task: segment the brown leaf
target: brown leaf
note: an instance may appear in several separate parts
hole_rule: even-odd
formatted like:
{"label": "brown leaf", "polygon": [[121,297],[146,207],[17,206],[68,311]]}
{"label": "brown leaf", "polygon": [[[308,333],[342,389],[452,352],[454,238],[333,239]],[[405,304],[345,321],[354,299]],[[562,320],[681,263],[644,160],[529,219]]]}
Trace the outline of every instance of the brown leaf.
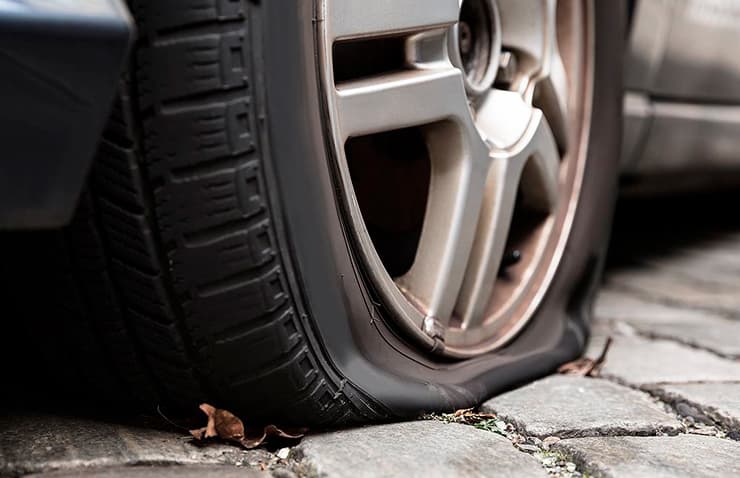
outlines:
{"label": "brown leaf", "polygon": [[474,409],[473,408],[470,408],[466,409],[460,409],[454,412],[453,416],[457,418],[472,414]]}
{"label": "brown leaf", "polygon": [[239,443],[246,449],[253,449],[258,447],[264,443],[267,437],[267,436],[263,428],[261,433],[257,433],[248,437],[243,438]]}
{"label": "brown leaf", "polygon": [[206,426],[198,429],[190,430],[191,435],[198,440],[202,440],[217,437],[218,435],[215,424],[216,408],[208,404],[202,403],[199,408],[206,414],[208,421]]}
{"label": "brown leaf", "polygon": [[612,342],[612,337],[607,338],[607,339],[603,349],[599,356],[595,359],[585,358],[581,358],[563,365],[558,369],[558,373],[568,375],[586,377],[594,377],[598,376],[607,356],[607,354]]}
{"label": "brown leaf", "polygon": [[473,408],[469,408],[467,409],[460,409],[452,413],[432,414],[428,414],[422,415],[421,419],[433,420],[437,420],[449,423],[458,423],[470,425],[475,425],[488,420],[492,420],[498,418],[493,414],[475,412]]}
{"label": "brown leaf", "polygon": [[295,429],[283,430],[271,424],[260,429],[250,429],[248,432],[246,437],[240,442],[245,448],[250,449],[255,448],[261,445],[271,437],[282,438],[282,439],[295,440],[302,438],[307,430],[305,429]]}
{"label": "brown leaf", "polygon": [[188,430],[190,431],[189,432],[195,439],[200,441],[205,439],[206,427],[201,428]]}
{"label": "brown leaf", "polygon": [[227,440],[241,440],[245,434],[245,428],[242,421],[230,412],[225,410],[217,409],[215,412],[215,417],[214,419],[216,432],[220,438]]}
{"label": "brown leaf", "polygon": [[453,421],[470,425],[474,425],[482,421],[496,418],[496,415],[492,414],[474,412],[473,408],[468,409],[464,409],[458,410],[453,414]]}
{"label": "brown leaf", "polygon": [[287,439],[299,439],[303,437],[306,431],[305,429],[289,430],[283,430],[273,425],[262,427],[251,427],[245,430],[243,421],[229,411],[218,409],[206,403],[200,405],[200,409],[209,417],[206,427],[190,430],[191,435],[197,440],[203,440],[214,438],[237,443],[248,449],[256,448],[264,443],[271,437]]}
{"label": "brown leaf", "polygon": [[202,440],[217,437],[226,440],[233,440],[240,441],[244,436],[244,426],[241,420],[230,412],[216,408],[209,404],[203,403],[199,407],[204,413],[208,419],[206,427],[190,430],[191,435],[197,439]]}

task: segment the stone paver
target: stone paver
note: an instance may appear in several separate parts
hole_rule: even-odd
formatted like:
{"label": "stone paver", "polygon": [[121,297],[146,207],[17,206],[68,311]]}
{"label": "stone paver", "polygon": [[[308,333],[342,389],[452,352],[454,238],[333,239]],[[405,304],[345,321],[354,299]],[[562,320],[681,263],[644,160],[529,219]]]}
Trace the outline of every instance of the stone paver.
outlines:
{"label": "stone paver", "polygon": [[496,434],[464,425],[443,423],[436,421],[421,421],[364,428],[308,437],[294,450],[293,455],[321,476],[332,478],[353,478],[395,476],[429,478],[458,476],[465,477],[488,477],[492,476],[525,477],[548,476],[538,460],[515,449],[509,440]]}
{"label": "stone paver", "polygon": [[[687,251],[680,254],[675,254],[669,257],[647,259],[647,264],[662,272],[666,272],[681,275],[693,281],[711,286],[716,285],[723,286],[727,285],[737,287],[740,274],[740,252],[736,251],[730,253],[724,252],[720,254],[709,254],[696,251]],[[716,247],[727,247],[722,243],[710,245]],[[733,241],[739,241],[735,237]]]}
{"label": "stone paver", "polygon": [[646,394],[604,380],[565,376],[552,376],[490,400],[483,405],[483,411],[496,413],[505,420],[514,422],[525,434],[542,438],[549,436],[570,437],[601,435],[645,435],[659,433],[677,434],[684,427],[675,417],[668,414]]}
{"label": "stone paver", "polygon": [[593,475],[617,478],[672,478],[682,476],[716,478],[740,476],[740,442],[717,438],[694,435],[682,435],[675,437],[599,437],[563,440],[553,445],[580,464],[582,470]]}
{"label": "stone paver", "polygon": [[212,465],[250,465],[271,460],[273,455],[263,451],[248,452],[232,446],[222,445],[212,445],[205,447],[196,447],[184,436],[176,432],[137,427],[84,419],[44,415],[16,415],[0,418],[0,475],[38,472],[42,471],[130,465],[164,464],[179,465],[191,464]]}
{"label": "stone paver", "polygon": [[[662,340],[650,340],[635,336],[615,336],[602,370],[602,376],[614,378],[638,386],[659,383],[669,383],[715,381],[740,381],[740,362],[723,358],[709,352],[692,348],[672,341]],[[600,352],[601,347],[592,348],[588,352],[589,356],[593,356]]]}
{"label": "stone paver", "polygon": [[740,439],[740,383],[696,383],[692,384],[678,384],[662,385],[656,390],[665,400],[675,404],[686,401],[693,406],[698,407],[700,411],[731,430],[736,430]]}
{"label": "stone paver", "polygon": [[732,359],[740,358],[740,321],[720,319],[705,318],[704,321],[695,323],[653,324],[642,323],[633,325],[640,333],[660,338],[672,339],[692,346],[707,349]]}
{"label": "stone paver", "polygon": [[641,269],[636,271],[632,270],[616,272],[609,275],[607,281],[607,286],[613,286],[621,290],[626,290],[652,300],[663,301],[674,305],[712,311],[729,317],[740,318],[740,285],[716,284],[710,286],[670,272],[651,269]]}
{"label": "stone paver", "polygon": [[669,305],[647,300],[630,292],[609,289],[605,289],[600,292],[595,305],[594,315],[597,321],[609,320],[626,322],[632,324],[648,324],[652,325],[665,324],[700,323],[710,320],[715,320],[721,317],[702,310],[682,308],[674,305]]}
{"label": "stone paver", "polygon": [[682,308],[674,305],[667,305],[649,301],[628,292],[605,289],[600,294],[595,307],[596,324],[611,320],[611,323],[627,323],[643,335],[674,340],[697,347],[707,349],[731,358],[740,358],[740,321],[731,319],[706,311]]}

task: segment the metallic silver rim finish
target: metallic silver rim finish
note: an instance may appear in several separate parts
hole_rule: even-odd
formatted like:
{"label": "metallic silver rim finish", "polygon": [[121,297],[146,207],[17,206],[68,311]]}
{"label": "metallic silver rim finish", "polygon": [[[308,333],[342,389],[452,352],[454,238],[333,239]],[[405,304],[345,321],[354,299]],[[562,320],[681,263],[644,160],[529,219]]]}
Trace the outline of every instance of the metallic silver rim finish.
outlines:
{"label": "metallic silver rim finish", "polygon": [[[324,84],[327,120],[335,149],[343,200],[348,212],[355,242],[374,286],[397,324],[428,348],[450,357],[470,357],[496,349],[511,339],[531,318],[549,285],[567,242],[582,180],[591,90],[592,22],[590,2],[577,0],[378,0],[323,0],[317,15],[322,54],[318,61]],[[346,145],[351,139],[414,127],[422,134],[431,164],[425,213],[413,264],[400,277],[391,277],[372,241],[353,185]],[[355,78],[338,78],[334,62],[336,46],[396,37],[403,46],[403,65]],[[466,71],[461,58],[459,21],[464,1],[491,12],[483,37],[485,66],[474,60],[479,71]],[[541,218],[514,242],[510,233],[521,205]],[[523,256],[519,262],[510,260],[514,249]]]}

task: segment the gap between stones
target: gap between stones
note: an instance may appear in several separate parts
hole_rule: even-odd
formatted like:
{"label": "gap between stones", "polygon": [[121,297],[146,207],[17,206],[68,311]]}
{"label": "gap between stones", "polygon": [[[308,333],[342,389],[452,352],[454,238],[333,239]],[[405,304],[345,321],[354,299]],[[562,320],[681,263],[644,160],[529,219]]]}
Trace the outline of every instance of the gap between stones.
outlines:
{"label": "gap between stones", "polygon": [[[493,430],[470,424],[466,425],[486,430],[506,437],[518,451],[528,454],[539,460],[544,469],[552,476],[560,478],[571,478],[601,476],[597,470],[591,470],[586,460],[577,453],[564,449],[552,449],[560,440],[570,438],[554,435],[543,440],[525,433],[525,428],[514,419],[505,420],[497,417],[496,421],[503,423],[503,426],[497,425],[497,429]],[[616,384],[648,395],[658,404],[662,405],[664,409],[675,416],[685,426],[686,434],[703,435],[712,435],[722,439],[740,440],[740,436],[735,436],[720,422],[715,419],[700,404],[690,404],[713,421],[709,426],[714,433],[701,433],[695,423],[691,423],[678,410],[675,402],[664,400],[660,392],[647,387],[641,387],[627,382],[617,377],[607,375],[597,377]],[[624,433],[614,429],[613,433],[601,434],[588,434],[580,435],[575,438],[602,437],[638,436],[646,437],[657,436],[665,436],[658,430],[649,434],[638,434]]]}
{"label": "gap between stones", "polygon": [[[609,375],[600,375],[597,377],[623,387],[647,394],[657,403],[683,423],[687,434],[702,435],[712,435],[719,438],[740,441],[740,434],[734,433],[713,415],[712,411],[703,405],[682,399],[672,399],[656,387],[660,385],[640,386],[628,382],[618,377]],[[509,420],[497,419],[505,424],[505,430],[488,430],[500,434],[509,439],[517,450],[536,457],[550,475],[560,477],[587,477],[596,473],[588,469],[587,463],[576,453],[571,453],[565,450],[551,450],[549,445],[542,440],[524,433],[525,428],[514,419]],[[713,350],[683,341],[674,337],[645,334],[624,321],[613,321],[614,325],[625,326],[636,335],[651,340],[657,339],[675,342],[681,345],[711,353],[724,359],[737,359],[733,357],[727,357]],[[681,401],[688,404],[709,419],[710,423],[703,429],[690,417],[683,415],[678,408]],[[616,433],[579,435],[578,438],[609,436],[661,436],[660,431],[645,435],[637,435],[626,433],[620,433],[617,429]],[[562,439],[568,438],[555,435],[553,445]],[[570,464],[569,468],[563,469],[561,463]],[[621,336],[617,329],[612,331]]]}
{"label": "gap between stones", "polygon": [[[705,406],[684,399],[674,400],[666,400],[666,396],[662,391],[657,388],[662,384],[666,385],[669,383],[658,383],[641,386],[626,381],[621,378],[610,375],[601,375],[598,377],[624,387],[647,394],[658,404],[663,406],[666,411],[673,414],[684,426],[687,434],[716,436],[718,438],[740,441],[740,437],[730,430],[722,423],[715,419]],[[681,402],[689,404],[712,422],[704,427],[696,423],[693,417],[687,416],[681,413],[678,406]],[[716,433],[710,433],[711,429],[715,429]],[[611,436],[630,436],[628,435],[608,435]],[[644,435],[647,436],[659,436],[657,435]]]}
{"label": "gap between stones", "polygon": [[[623,387],[647,394],[658,404],[663,406],[666,411],[673,414],[686,428],[686,433],[696,435],[707,435],[710,430],[703,430],[697,425],[693,417],[685,415],[679,409],[679,404],[683,402],[689,405],[711,421],[708,425],[718,432],[715,436],[732,440],[740,441],[740,434],[732,431],[724,424],[715,418],[714,414],[706,406],[683,399],[670,399],[659,389],[660,385],[683,385],[689,382],[676,382],[657,383],[641,386],[612,375],[606,374],[597,377]],[[723,359],[729,359],[714,351],[687,343],[674,337],[652,337],[648,334],[623,321],[613,321],[612,331],[618,335],[625,335],[618,331],[619,327],[627,327],[633,335],[650,340],[657,339],[675,343],[690,348],[707,352]],[[626,435],[611,435],[615,436],[628,436]],[[724,383],[736,383],[734,382],[720,382]],[[702,382],[690,382],[691,383],[704,383]],[[733,358],[729,360],[737,360]]]}
{"label": "gap between stones", "polygon": [[[591,478],[590,474],[579,471],[579,464],[571,459],[562,451],[550,449],[550,443],[533,436],[526,435],[516,424],[498,417],[490,419],[484,419],[477,423],[467,423],[463,421],[455,421],[450,414],[433,414],[424,416],[420,419],[427,420],[435,420],[450,423],[455,423],[468,426],[500,435],[508,439],[516,450],[534,457],[541,465],[549,475],[559,478]],[[553,437],[559,441],[560,437]]]}
{"label": "gap between stones", "polygon": [[[608,375],[599,375],[600,378],[625,387],[647,394],[657,403],[676,416],[685,426],[688,434],[706,435],[703,433],[696,433],[701,427],[697,427],[693,417],[682,414],[678,405],[683,402],[689,405],[711,421],[709,425],[718,431],[717,437],[740,441],[740,434],[732,430],[720,421],[716,419],[712,410],[705,406],[685,399],[668,399],[667,395],[659,389],[660,385],[674,384],[672,382],[658,383],[642,386],[636,385],[616,376]],[[619,332],[619,327],[626,327],[633,335],[650,340],[661,340],[673,342],[686,347],[707,352],[726,360],[740,361],[736,358],[725,356],[711,349],[686,342],[678,338],[670,336],[659,336],[641,331],[630,324],[623,321],[611,321],[610,327],[615,335],[626,335]],[[690,383],[688,382],[681,382],[675,385]],[[735,382],[720,382],[724,383],[737,383]],[[691,382],[695,383],[705,383],[703,382]],[[612,435],[616,436],[626,436],[624,435]]]}

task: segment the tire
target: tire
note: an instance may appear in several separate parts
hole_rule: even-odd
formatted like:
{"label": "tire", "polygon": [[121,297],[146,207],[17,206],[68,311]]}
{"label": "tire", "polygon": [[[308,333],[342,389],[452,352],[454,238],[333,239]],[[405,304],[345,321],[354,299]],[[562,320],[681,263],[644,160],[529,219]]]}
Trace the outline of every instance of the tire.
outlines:
{"label": "tire", "polygon": [[[188,412],[204,400],[256,420],[321,426],[394,419],[472,406],[488,396],[544,374],[582,352],[588,333],[589,306],[604,254],[616,190],[621,102],[621,49],[623,8],[620,2],[595,2],[596,48],[593,119],[585,183],[570,238],[561,265],[540,307],[526,328],[506,348],[466,360],[443,360],[420,349],[389,324],[354,250],[326,158],[330,156],[323,134],[311,29],[312,3],[294,0],[177,2],[168,0],[134,0],[130,3],[139,28],[139,39],[76,217],[66,231],[14,236],[26,252],[15,255],[14,291],[19,313],[54,366],[51,373],[63,383],[125,403],[164,404]],[[48,313],[64,305],[63,323]]]}

